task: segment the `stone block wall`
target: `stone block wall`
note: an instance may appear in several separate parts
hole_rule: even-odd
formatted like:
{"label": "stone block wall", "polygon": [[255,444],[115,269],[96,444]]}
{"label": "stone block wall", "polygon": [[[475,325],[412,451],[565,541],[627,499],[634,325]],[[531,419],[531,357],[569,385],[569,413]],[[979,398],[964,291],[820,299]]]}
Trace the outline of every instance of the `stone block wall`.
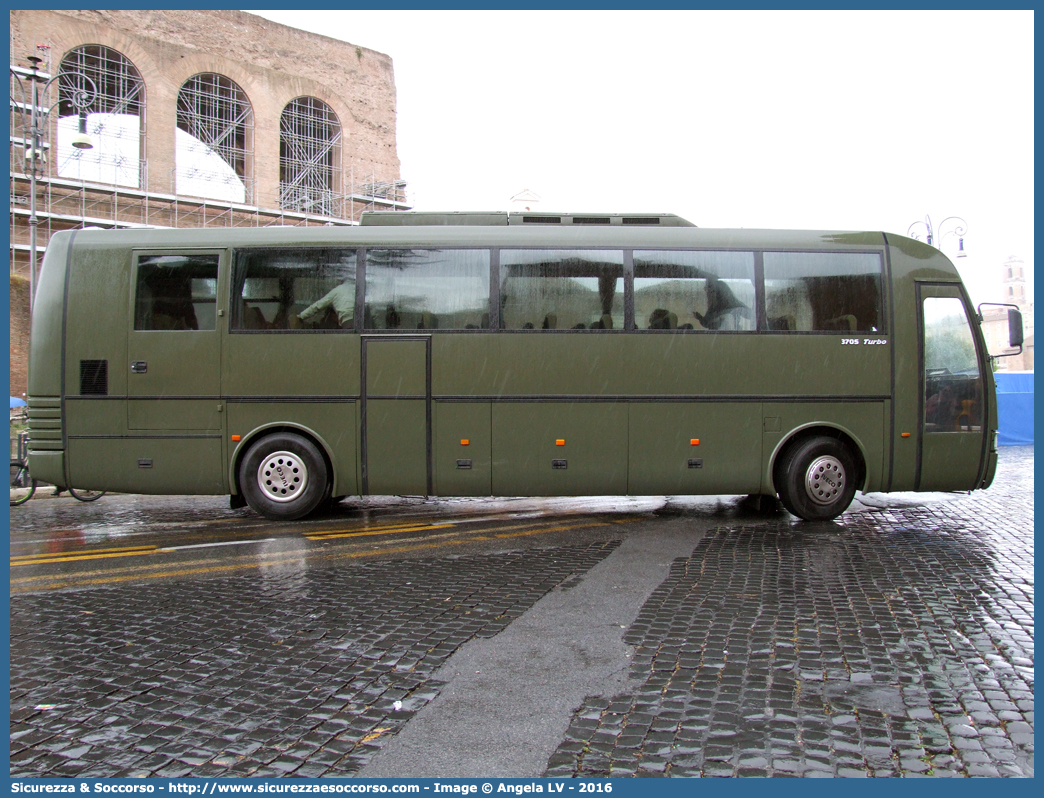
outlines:
{"label": "stone block wall", "polygon": [[[147,164],[147,179],[135,196],[119,196],[86,187],[39,185],[38,210],[50,213],[38,229],[38,246],[44,246],[53,230],[79,227],[96,217],[118,226],[122,223],[185,227],[210,226],[207,215],[218,214],[217,224],[323,224],[322,217],[282,219],[279,209],[280,116],[286,104],[300,96],[316,97],[334,109],[341,126],[340,158],[341,184],[335,191],[348,195],[350,183],[394,183],[401,178],[396,146],[396,97],[392,58],[374,50],[284,26],[240,11],[119,10],[11,10],[10,15],[11,60],[14,65],[28,67],[27,55],[43,57],[42,69],[56,75],[63,57],[82,45],[102,45],[118,51],[135,65],[145,84],[144,136],[141,157]],[[241,209],[209,209],[202,204],[181,204],[174,196],[175,139],[177,96],[184,81],[201,72],[217,72],[238,83],[250,101],[253,121],[252,198],[248,203],[261,208],[260,216]],[[11,198],[21,215],[12,214],[11,250],[11,393],[17,397],[28,388],[26,375],[29,331],[27,225],[28,191],[21,147],[12,147]],[[343,219],[356,219],[367,205],[345,202]],[[54,158],[49,158],[45,170],[54,178]],[[48,103],[57,101],[57,88],[52,87]],[[58,111],[51,114],[51,142]]]}
{"label": "stone block wall", "polygon": [[19,275],[11,275],[9,303],[10,315],[10,352],[11,356],[10,383],[11,396],[24,398],[27,388],[27,370],[30,326],[29,301],[29,283],[27,278]]}
{"label": "stone block wall", "polygon": [[173,194],[174,146],[177,94],[185,80],[201,72],[217,72],[235,81],[248,96],[253,110],[254,174],[259,204],[267,205],[266,197],[278,197],[280,116],[286,104],[298,96],[313,96],[327,103],[336,113],[342,126],[342,174],[371,175],[382,183],[400,179],[395,134],[395,88],[392,58],[367,48],[283,26],[240,11],[98,11],[80,10],[10,11],[12,61],[26,67],[25,56],[36,53],[49,60],[55,74],[64,55],[80,45],[99,44],[118,50],[134,64],[144,80],[146,95],[146,128],[144,157],[149,163],[147,191]]}

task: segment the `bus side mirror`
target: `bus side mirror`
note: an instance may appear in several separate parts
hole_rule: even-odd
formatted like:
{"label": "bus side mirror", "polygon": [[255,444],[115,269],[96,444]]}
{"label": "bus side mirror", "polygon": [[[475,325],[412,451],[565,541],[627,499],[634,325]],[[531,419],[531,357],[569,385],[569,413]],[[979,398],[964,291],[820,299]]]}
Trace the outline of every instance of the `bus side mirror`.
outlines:
{"label": "bus side mirror", "polygon": [[1009,347],[1022,347],[1024,342],[1023,323],[1021,310],[1009,308],[1008,313],[1009,343]]}
{"label": "bus side mirror", "polygon": [[[983,307],[1007,308],[1009,348],[1017,348],[1018,351],[999,354],[989,354],[991,360],[1001,357],[1016,356],[1022,353],[1024,340],[1023,321],[1021,311],[1017,306],[1009,304],[987,303],[981,303],[977,309],[980,326],[984,321]],[[990,322],[999,322],[1003,320],[1003,315],[997,313],[991,316]]]}

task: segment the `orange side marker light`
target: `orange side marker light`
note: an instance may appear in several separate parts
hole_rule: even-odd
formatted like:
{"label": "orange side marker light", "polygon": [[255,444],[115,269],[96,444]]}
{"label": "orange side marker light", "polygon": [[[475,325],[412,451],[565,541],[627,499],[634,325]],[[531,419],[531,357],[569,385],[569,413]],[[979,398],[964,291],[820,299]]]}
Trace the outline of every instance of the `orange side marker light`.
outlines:
{"label": "orange side marker light", "polygon": [[912,433],[908,432],[903,432],[902,434],[901,432],[901,437],[906,438],[910,437]]}
{"label": "orange side marker light", "polygon": [[468,446],[470,442],[469,439],[461,439],[460,444],[463,446]]}
{"label": "orange side marker light", "polygon": [[700,444],[700,440],[698,438],[694,438],[690,440],[690,444],[694,446],[696,446]]}
{"label": "orange side marker light", "polygon": [[241,440],[241,436],[239,435],[232,435],[231,437],[231,441],[235,442],[239,442]]}
{"label": "orange side marker light", "polygon": [[564,446],[565,444],[565,439],[556,439],[556,446]]}

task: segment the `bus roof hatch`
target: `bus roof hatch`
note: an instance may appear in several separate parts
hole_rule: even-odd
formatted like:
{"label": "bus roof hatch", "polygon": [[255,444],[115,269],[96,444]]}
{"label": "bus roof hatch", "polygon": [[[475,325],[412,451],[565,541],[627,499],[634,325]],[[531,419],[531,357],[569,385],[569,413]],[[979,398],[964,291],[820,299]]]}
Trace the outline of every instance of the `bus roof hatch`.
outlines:
{"label": "bus roof hatch", "polygon": [[673,214],[592,214],[512,212],[463,212],[367,211],[362,214],[360,224],[364,226],[495,226],[518,225],[609,225],[675,227],[696,227],[693,223]]}

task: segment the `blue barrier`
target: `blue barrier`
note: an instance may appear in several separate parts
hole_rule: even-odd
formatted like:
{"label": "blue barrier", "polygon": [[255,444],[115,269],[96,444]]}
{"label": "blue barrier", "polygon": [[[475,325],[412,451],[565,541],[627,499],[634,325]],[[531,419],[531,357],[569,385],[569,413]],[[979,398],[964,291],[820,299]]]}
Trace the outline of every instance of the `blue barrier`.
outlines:
{"label": "blue barrier", "polygon": [[1031,445],[1034,441],[1034,399],[1033,372],[996,372],[995,376],[997,392],[999,431],[998,445]]}

